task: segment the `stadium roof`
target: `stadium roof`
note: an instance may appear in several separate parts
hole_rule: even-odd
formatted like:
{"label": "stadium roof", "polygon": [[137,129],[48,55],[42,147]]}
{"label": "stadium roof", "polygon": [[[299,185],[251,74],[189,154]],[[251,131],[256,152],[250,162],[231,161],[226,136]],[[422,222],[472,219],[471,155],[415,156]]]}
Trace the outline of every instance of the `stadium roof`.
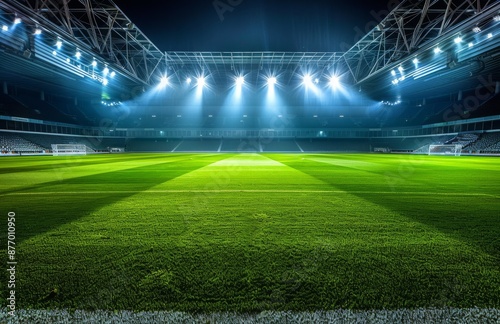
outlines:
{"label": "stadium roof", "polygon": [[[465,1],[451,0],[446,2],[433,0],[418,1],[410,0],[401,1],[384,19],[377,21],[374,27],[353,46],[341,52],[209,52],[161,51],[127,16],[112,0],[93,0],[61,2],[26,0],[12,0],[0,3],[0,21],[8,28],[10,19],[20,17],[27,30],[41,29],[42,37],[31,37],[29,31],[22,35],[13,34],[10,30],[0,32],[1,55],[4,68],[12,67],[12,73],[27,73],[29,78],[43,78],[44,71],[48,71],[46,76],[50,78],[55,72],[103,82],[106,77],[102,71],[107,67],[118,74],[119,82],[109,83],[109,88],[118,91],[155,85],[163,74],[176,75],[180,82],[182,75],[197,69],[205,71],[221,82],[236,70],[257,71],[266,69],[279,70],[291,77],[298,69],[307,68],[315,69],[318,74],[330,73],[343,75],[344,81],[373,94],[387,93],[397,83],[399,88],[405,84],[412,88],[415,80],[436,80],[441,75],[449,76],[440,83],[450,86],[450,78],[458,82],[457,87],[472,87],[478,80],[473,80],[466,85],[463,80],[474,78],[477,73],[497,73],[500,62],[499,49],[500,38],[498,17],[500,10],[500,2],[487,0]],[[59,56],[54,47],[59,39],[64,45]],[[442,54],[438,59],[434,54],[434,50],[439,46]],[[73,57],[76,51],[82,52],[82,61]],[[23,65],[27,58],[26,68],[20,69],[16,65]],[[419,63],[419,69],[413,67],[415,58]],[[99,68],[91,67],[95,60]],[[454,40],[460,36],[460,45]]]}

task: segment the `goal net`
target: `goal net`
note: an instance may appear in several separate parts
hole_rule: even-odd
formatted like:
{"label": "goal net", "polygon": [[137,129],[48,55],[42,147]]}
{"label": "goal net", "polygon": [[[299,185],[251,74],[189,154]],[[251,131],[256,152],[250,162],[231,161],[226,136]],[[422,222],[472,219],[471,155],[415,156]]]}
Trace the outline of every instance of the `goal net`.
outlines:
{"label": "goal net", "polygon": [[68,155],[86,155],[87,151],[87,149],[86,145],[80,144],[53,144],[51,145],[52,149],[52,152],[53,156]]}
{"label": "goal net", "polygon": [[125,152],[125,148],[121,147],[110,147],[109,150],[110,153],[123,153]]}
{"label": "goal net", "polygon": [[443,155],[456,156],[460,156],[461,154],[462,149],[462,145],[454,144],[452,145],[430,145],[429,148],[428,154],[431,155]]}

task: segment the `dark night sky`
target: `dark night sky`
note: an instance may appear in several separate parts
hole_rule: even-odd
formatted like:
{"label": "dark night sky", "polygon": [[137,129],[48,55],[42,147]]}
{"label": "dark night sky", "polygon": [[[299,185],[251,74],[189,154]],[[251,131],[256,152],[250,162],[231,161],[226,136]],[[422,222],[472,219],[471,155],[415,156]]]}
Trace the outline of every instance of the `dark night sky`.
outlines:
{"label": "dark night sky", "polygon": [[[383,12],[387,12],[395,2],[391,0],[375,0],[370,2],[359,0],[330,1],[326,0],[209,0],[196,1],[184,0],[115,0],[116,4],[161,51],[314,51],[344,51],[358,40],[363,34],[372,29]],[[213,3],[219,3],[218,11]],[[224,11],[224,5],[229,10]]]}

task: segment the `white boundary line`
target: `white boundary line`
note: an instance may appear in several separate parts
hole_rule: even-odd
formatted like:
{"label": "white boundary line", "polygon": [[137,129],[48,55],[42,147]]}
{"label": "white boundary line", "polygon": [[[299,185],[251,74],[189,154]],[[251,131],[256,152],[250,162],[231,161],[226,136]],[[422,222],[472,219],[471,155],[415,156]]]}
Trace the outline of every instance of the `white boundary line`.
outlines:
{"label": "white boundary line", "polygon": [[269,310],[254,314],[222,313],[200,314],[192,314],[184,312],[167,311],[145,312],[117,311],[84,311],[80,310],[70,311],[65,309],[59,310],[16,310],[16,317],[11,317],[0,311],[0,320],[14,324],[31,322],[60,323],[71,323],[92,324],[97,322],[118,323],[192,323],[196,324],[207,323],[246,323],[250,324],[287,323],[411,323],[415,324],[440,323],[466,323],[470,324],[497,323],[500,316],[500,308],[419,308],[417,309],[378,310],[357,311],[346,309],[306,312],[278,311]]}

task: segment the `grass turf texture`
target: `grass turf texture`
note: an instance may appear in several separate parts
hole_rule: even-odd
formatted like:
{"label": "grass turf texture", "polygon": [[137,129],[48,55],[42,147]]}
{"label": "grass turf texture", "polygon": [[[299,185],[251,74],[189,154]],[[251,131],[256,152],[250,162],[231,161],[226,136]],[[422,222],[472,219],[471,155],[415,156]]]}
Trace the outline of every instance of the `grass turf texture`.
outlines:
{"label": "grass turf texture", "polygon": [[[48,308],[130,310],[168,310],[198,312],[285,310],[304,311],[338,309],[385,309],[431,307],[500,307],[500,159],[487,157],[438,157],[403,155],[268,154],[127,154],[74,157],[21,157],[0,159],[0,207],[3,229],[0,233],[3,252],[6,257],[7,212],[16,212],[16,294],[17,308]],[[4,271],[0,287],[3,297],[7,297],[8,272]]]}

